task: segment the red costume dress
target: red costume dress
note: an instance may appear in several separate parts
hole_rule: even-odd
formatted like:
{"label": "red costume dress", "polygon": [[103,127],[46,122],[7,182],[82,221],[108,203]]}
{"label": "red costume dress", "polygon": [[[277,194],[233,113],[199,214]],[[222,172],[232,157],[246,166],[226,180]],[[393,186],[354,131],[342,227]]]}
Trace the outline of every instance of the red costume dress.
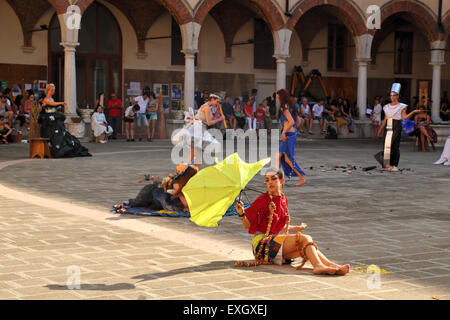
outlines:
{"label": "red costume dress", "polygon": [[[288,210],[288,201],[284,195],[276,196],[271,198],[267,192],[258,197],[250,207],[245,210],[245,215],[250,223],[249,233],[254,235],[252,242],[253,246],[253,250],[256,260],[263,260],[277,264],[282,264],[282,245],[287,235],[277,235],[282,231],[288,220],[289,215]],[[269,205],[272,200],[275,204],[276,208],[270,222],[270,214]],[[270,223],[270,229],[268,233],[269,238],[266,238],[266,234]]]}

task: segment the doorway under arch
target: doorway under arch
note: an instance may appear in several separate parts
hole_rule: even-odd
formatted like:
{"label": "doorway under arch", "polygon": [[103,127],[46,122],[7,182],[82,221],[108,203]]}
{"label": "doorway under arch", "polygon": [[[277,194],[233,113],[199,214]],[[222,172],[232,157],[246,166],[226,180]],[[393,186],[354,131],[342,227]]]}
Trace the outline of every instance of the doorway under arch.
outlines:
{"label": "doorway under arch", "polygon": [[[82,27],[79,32],[79,45],[76,52],[77,104],[82,108],[88,107],[93,108],[98,95],[103,92],[106,100],[114,91],[120,99],[122,95],[122,37],[120,28],[118,22],[108,8],[98,2],[94,2],[87,9],[83,15],[81,23]],[[55,13],[50,24],[48,36],[49,81],[55,83],[57,90],[54,95],[59,99],[63,99],[64,85],[64,50],[61,44],[61,31],[58,18]]]}

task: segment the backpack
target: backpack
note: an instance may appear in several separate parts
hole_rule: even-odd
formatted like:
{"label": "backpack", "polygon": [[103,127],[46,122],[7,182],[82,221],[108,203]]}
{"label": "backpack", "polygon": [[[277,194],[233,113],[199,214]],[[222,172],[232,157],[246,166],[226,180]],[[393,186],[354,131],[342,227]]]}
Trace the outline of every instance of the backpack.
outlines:
{"label": "backpack", "polygon": [[331,126],[329,125],[327,128],[326,140],[327,139],[338,139],[338,135],[337,134],[336,129],[335,129]]}

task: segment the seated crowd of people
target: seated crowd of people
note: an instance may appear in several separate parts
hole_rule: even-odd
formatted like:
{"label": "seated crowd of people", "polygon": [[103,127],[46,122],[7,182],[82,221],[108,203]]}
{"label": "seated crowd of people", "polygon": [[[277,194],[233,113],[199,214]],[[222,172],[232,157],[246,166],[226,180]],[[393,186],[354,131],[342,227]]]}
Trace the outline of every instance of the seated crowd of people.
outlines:
{"label": "seated crowd of people", "polygon": [[[18,134],[22,134],[25,127],[29,131],[29,118],[33,102],[35,101],[35,93],[31,90],[27,90],[24,95],[13,96],[11,89],[7,88],[0,93],[0,141],[5,144],[13,142],[12,135],[15,128]],[[42,101],[43,95],[38,98]]]}

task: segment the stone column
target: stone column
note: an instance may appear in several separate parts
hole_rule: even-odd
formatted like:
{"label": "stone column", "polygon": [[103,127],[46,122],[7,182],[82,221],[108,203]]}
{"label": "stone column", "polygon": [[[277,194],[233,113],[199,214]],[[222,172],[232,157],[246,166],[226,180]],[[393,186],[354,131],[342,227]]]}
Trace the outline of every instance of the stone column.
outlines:
{"label": "stone column", "polygon": [[195,104],[195,56],[198,52],[198,40],[201,28],[201,25],[195,22],[190,22],[180,26],[183,44],[183,49],[182,51],[185,55],[185,71],[184,94],[184,103],[186,111],[190,107],[194,108]]}
{"label": "stone column", "polygon": [[365,60],[358,60],[358,74],[357,103],[359,118],[361,120],[365,120],[365,117],[367,105],[367,75],[368,65],[369,61]]}
{"label": "stone column", "polygon": [[[273,32],[274,44],[274,55],[273,55],[276,59],[277,68],[276,89],[277,91],[281,89],[286,89],[286,69],[287,59],[290,57],[289,52],[290,43],[292,31],[288,29],[281,29]],[[279,105],[277,101],[276,105],[277,109],[277,114],[279,109]]]}
{"label": "stone column", "polygon": [[287,60],[290,56],[277,55],[273,55],[276,59],[277,70],[276,85],[276,89],[277,91],[281,89],[286,89],[286,68]]}
{"label": "stone column", "polygon": [[441,122],[440,113],[441,89],[441,73],[442,65],[445,65],[444,57],[446,45],[446,42],[442,41],[436,41],[431,44],[431,61],[430,63],[433,67],[432,93],[432,112],[431,117],[433,122]]}
{"label": "stone column", "polygon": [[72,122],[70,117],[77,117],[76,111],[77,103],[76,78],[76,54],[75,56],[76,48],[80,43],[76,43],[64,42],[60,44],[64,47],[65,56],[64,57],[64,100],[67,104],[65,108],[66,122]]}
{"label": "stone column", "polygon": [[368,65],[371,60],[371,47],[373,39],[373,36],[369,34],[364,34],[354,38],[356,47],[356,62],[358,62],[358,81],[357,102],[358,112],[360,121],[366,121],[367,95],[367,87],[368,69]]}
{"label": "stone column", "polygon": [[185,57],[185,70],[184,93],[184,100],[185,110],[189,110],[189,108],[194,108],[195,104],[194,100],[195,98],[195,59],[197,50],[183,50]]}
{"label": "stone column", "polygon": [[78,29],[67,23],[67,19],[70,19],[70,15],[66,14],[60,14],[58,17],[60,24],[62,42],[59,44],[64,47],[65,56],[64,61],[64,100],[67,104],[65,107],[65,114],[66,118],[65,125],[67,130],[73,135],[78,138],[83,138],[85,133],[85,126],[84,122],[77,123],[73,123],[71,117],[78,117],[76,112],[77,104],[76,73],[76,48],[79,44],[78,39]]}

